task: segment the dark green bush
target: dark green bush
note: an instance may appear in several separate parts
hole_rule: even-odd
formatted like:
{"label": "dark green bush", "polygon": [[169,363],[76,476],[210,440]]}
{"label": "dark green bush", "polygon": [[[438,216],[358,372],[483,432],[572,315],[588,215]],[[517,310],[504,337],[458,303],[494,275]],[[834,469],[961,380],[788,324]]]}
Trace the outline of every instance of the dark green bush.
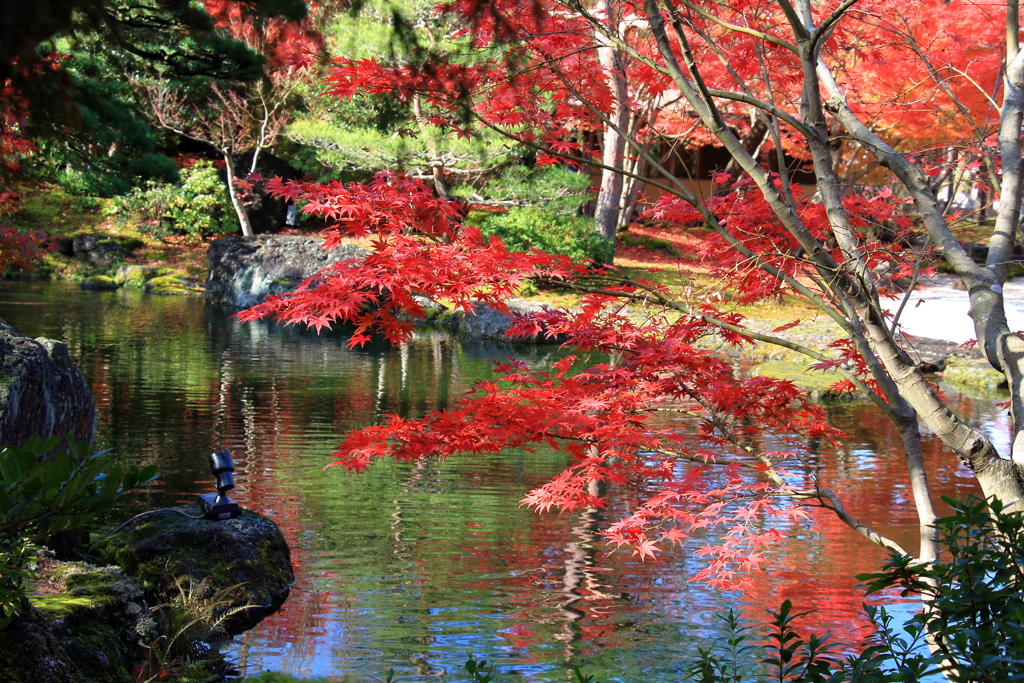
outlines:
{"label": "dark green bush", "polygon": [[510,251],[526,251],[534,248],[548,253],[563,255],[577,261],[589,260],[606,264],[612,259],[613,243],[601,236],[593,219],[554,213],[536,208],[511,208],[507,213],[472,212],[467,216],[466,223],[480,228],[484,235],[500,237]]}
{"label": "dark green bush", "polygon": [[81,170],[65,168],[57,171],[54,177],[55,181],[71,194],[82,196],[103,197],[110,197],[121,194],[130,190],[131,186],[127,180],[119,175],[102,170],[90,169]]}
{"label": "dark green bush", "polygon": [[91,454],[88,443],[76,443],[68,436],[66,449],[48,456],[60,442],[62,437],[53,437],[44,441],[33,435],[22,447],[0,446],[0,630],[21,612],[24,594],[23,580],[32,575],[24,569],[26,556],[35,543],[57,532],[82,527],[102,511],[112,507],[126,491],[155,479],[155,466],[125,469],[112,463],[106,452]]}
{"label": "dark green bush", "polygon": [[179,183],[181,179],[178,165],[174,160],[163,154],[155,153],[150,153],[131,159],[128,165],[128,169],[131,175],[146,180],[170,183]]}

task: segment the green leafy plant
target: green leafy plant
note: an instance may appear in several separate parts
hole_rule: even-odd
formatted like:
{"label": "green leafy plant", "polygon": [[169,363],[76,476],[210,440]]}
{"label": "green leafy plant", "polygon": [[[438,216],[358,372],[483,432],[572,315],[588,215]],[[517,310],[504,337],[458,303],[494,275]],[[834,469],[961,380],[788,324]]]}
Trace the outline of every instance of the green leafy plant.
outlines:
{"label": "green leafy plant", "polygon": [[[21,583],[32,574],[25,569],[27,555],[38,541],[60,531],[82,527],[102,511],[114,505],[126,491],[155,479],[155,466],[124,468],[113,463],[107,452],[91,453],[88,443],[75,441],[70,437],[52,437],[44,441],[33,435],[21,446],[0,446],[0,628],[4,627],[22,611],[24,593]],[[64,449],[53,453],[63,439],[68,443]]]}
{"label": "green leafy plant", "polygon": [[155,608],[164,633],[151,643],[143,645],[147,651],[147,660],[139,673],[139,680],[203,681],[220,679],[228,666],[217,645],[231,637],[224,624],[233,616],[256,605],[233,607],[230,596],[240,588],[242,584],[227,587],[218,591],[213,590],[210,577],[196,583],[190,579],[184,584],[175,577],[177,593],[166,603]]}
{"label": "green leafy plant", "polygon": [[151,182],[145,188],[139,188],[117,199],[114,211],[129,218],[140,221],[139,230],[161,237],[173,234],[186,235],[200,238],[234,232],[238,229],[236,214],[231,206],[224,184],[213,164],[207,161],[200,161],[190,168],[181,171],[181,185],[175,185]]}
{"label": "green leafy plant", "polygon": [[[482,659],[478,660],[471,652],[467,654],[467,660],[464,665],[467,672],[470,676],[473,683],[490,683],[498,681],[497,675],[494,669],[494,665]],[[569,670],[574,674],[571,680],[575,683],[598,683],[597,679],[592,675],[584,674],[577,665],[572,665]]]}
{"label": "green leafy plant", "polygon": [[480,228],[484,235],[501,237],[510,251],[523,251],[537,249],[553,254],[560,254],[578,261],[590,260],[602,263],[610,262],[613,244],[599,234],[593,219],[554,213],[542,209],[527,207],[523,208],[515,207],[504,213],[471,212],[467,217],[466,223]]}
{"label": "green leafy plant", "polygon": [[901,588],[904,595],[916,592],[922,596],[926,608],[909,624],[917,631],[926,634],[936,652],[935,656],[948,667],[947,678],[954,681],[1004,681],[1024,678],[1024,524],[1024,512],[1007,510],[1000,501],[969,497],[964,500],[943,499],[953,508],[953,515],[938,520],[936,526],[948,551],[949,561],[927,565],[916,565],[909,558],[893,555],[881,573],[857,576],[858,580],[869,581],[869,593],[893,586]]}

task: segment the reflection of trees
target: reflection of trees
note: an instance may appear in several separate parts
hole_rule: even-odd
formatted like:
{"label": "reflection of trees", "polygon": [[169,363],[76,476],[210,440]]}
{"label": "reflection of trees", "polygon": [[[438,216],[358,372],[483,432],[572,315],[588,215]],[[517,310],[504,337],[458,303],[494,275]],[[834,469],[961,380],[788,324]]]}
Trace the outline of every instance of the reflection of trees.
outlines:
{"label": "reflection of trees", "polygon": [[[587,618],[598,615],[605,617],[600,606],[591,603],[625,599],[625,594],[611,590],[606,581],[607,571],[596,564],[597,545],[603,541],[599,536],[599,527],[606,517],[601,509],[594,507],[586,507],[581,512],[577,523],[570,531],[575,540],[567,544],[562,593],[566,598],[556,605],[564,619],[560,632],[552,636],[566,645],[564,656],[569,661],[576,653],[572,644],[585,638],[581,622]],[[604,482],[592,481],[588,485],[590,495],[604,496],[606,492]]]}

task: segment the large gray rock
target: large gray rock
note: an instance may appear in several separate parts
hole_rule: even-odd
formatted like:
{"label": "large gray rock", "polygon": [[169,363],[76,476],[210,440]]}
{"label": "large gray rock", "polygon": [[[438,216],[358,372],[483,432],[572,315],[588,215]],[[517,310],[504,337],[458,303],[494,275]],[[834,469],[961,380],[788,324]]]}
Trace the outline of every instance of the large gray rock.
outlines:
{"label": "large gray rock", "polygon": [[542,334],[524,338],[509,339],[505,334],[514,322],[513,315],[526,315],[542,312],[548,308],[546,304],[513,298],[506,302],[510,313],[506,313],[485,304],[477,304],[472,313],[455,312],[438,316],[437,320],[440,325],[459,334],[477,338],[542,344],[564,342],[564,338],[558,337],[550,338]]}
{"label": "large gray rock", "polygon": [[76,440],[92,443],[96,429],[96,414],[93,396],[87,379],[73,367],[66,344],[45,338],[31,339],[21,334],[9,325],[0,320],[0,445],[22,445],[29,436],[35,434],[45,439],[55,435],[72,434]]}
{"label": "large gray rock", "polygon": [[292,291],[306,278],[335,262],[365,256],[368,252],[359,246],[347,243],[328,253],[322,248],[323,240],[318,237],[271,235],[259,235],[255,237],[232,236],[212,242],[208,250],[208,277],[204,296],[210,301],[229,304],[238,308],[246,308],[261,302],[269,295]]}
{"label": "large gray rock", "polygon": [[117,242],[103,235],[85,234],[75,238],[73,244],[73,252],[74,256],[94,266],[107,269],[125,258],[126,252]]}
{"label": "large gray rock", "polygon": [[282,603],[294,581],[289,548],[275,522],[256,513],[245,511],[235,519],[216,521],[199,518],[199,505],[177,508],[184,515],[161,510],[140,518],[124,529],[96,544],[107,556],[108,561],[121,567],[125,573],[153,587],[149,595],[154,601],[172,598],[179,593],[179,588],[200,587],[212,595],[228,590],[222,601],[225,608],[246,608],[226,624],[233,634],[250,628]]}

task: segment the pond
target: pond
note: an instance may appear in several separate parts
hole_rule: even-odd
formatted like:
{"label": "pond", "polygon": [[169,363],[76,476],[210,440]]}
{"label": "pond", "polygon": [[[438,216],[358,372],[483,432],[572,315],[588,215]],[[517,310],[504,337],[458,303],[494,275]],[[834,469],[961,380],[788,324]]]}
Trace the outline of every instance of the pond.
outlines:
{"label": "pond", "polygon": [[[324,467],[345,431],[370,424],[391,412],[414,417],[444,406],[490,372],[491,361],[513,354],[538,365],[558,357],[559,349],[459,341],[441,333],[425,332],[400,348],[351,350],[340,333],[318,335],[267,323],[241,324],[224,309],[195,298],[157,297],[131,291],[83,292],[73,283],[14,283],[0,291],[0,316],[25,334],[63,340],[92,385],[99,413],[97,444],[133,464],[157,463],[162,478],[121,508],[111,524],[142,510],[188,502],[213,487],[205,456],[214,450],[231,449],[236,463],[236,501],[277,521],[289,542],[298,583],[280,611],[235,640],[230,654],[242,674],[273,670],[299,675],[382,679],[390,667],[400,680],[462,680],[467,650],[531,681],[564,680],[566,664],[575,664],[607,681],[678,680],[699,646],[722,634],[715,614],[732,606],[756,618],[788,597],[802,610],[817,610],[809,623],[855,641],[865,599],[853,576],[877,568],[884,555],[829,515],[812,510],[810,522],[785,529],[787,542],[769,551],[771,568],[754,576],[754,594],[722,594],[688,580],[702,564],[696,551],[707,539],[695,538],[649,562],[607,547],[596,532],[644,494],[640,489],[616,491],[608,510],[569,515],[537,514],[518,506],[525,493],[559,471],[564,462],[550,454],[521,452],[416,464],[382,463],[357,476]],[[897,436],[869,405],[855,404],[829,409],[832,422],[852,436],[844,453],[822,449],[800,465],[843,493],[850,511],[912,549],[917,531]],[[972,490],[972,478],[929,436],[925,451],[938,495]],[[1007,419],[991,403],[954,396],[955,407],[1004,443],[1008,437]],[[896,603],[891,595],[870,599]]]}

